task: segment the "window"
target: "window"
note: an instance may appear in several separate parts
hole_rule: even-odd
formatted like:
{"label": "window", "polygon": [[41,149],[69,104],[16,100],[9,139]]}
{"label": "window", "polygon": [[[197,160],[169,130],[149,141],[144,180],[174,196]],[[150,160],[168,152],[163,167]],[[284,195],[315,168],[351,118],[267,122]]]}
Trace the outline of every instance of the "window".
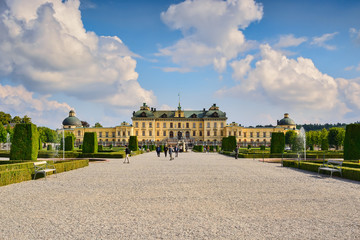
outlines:
{"label": "window", "polygon": [[178,123],[178,128],[181,128],[181,123]]}
{"label": "window", "polygon": [[[126,136],[126,132],[124,130],[123,132],[123,136]],[[130,134],[129,133],[129,135],[130,135]]]}
{"label": "window", "polygon": [[214,136],[217,136],[217,131],[214,131]]}
{"label": "window", "polygon": [[202,136],[202,131],[199,131],[199,136]]}
{"label": "window", "polygon": [[233,134],[233,136],[236,136],[236,131],[234,131]]}
{"label": "window", "polygon": [[[266,132],[263,132],[263,136],[265,139],[266,135]],[[265,140],[264,139],[264,141],[265,141]]]}
{"label": "window", "polygon": [[[128,136],[130,136],[130,131],[128,131]],[[124,133],[125,133],[125,132],[124,131]]]}
{"label": "window", "polygon": [[157,123],[157,128],[161,127],[160,126],[160,123]]}
{"label": "window", "polygon": [[149,122],[149,128],[152,128],[152,122]]}
{"label": "window", "polygon": [[189,123],[186,123],[186,128],[189,128]]}
{"label": "window", "polygon": [[160,134],[158,130],[157,132],[157,136],[160,136]]}
{"label": "window", "polygon": [[217,123],[215,121],[214,125],[214,128],[217,128]]}
{"label": "window", "polygon": [[138,131],[136,131],[136,136],[139,136]]}
{"label": "window", "polygon": [[199,123],[199,128],[202,128],[202,123]]}
{"label": "window", "polygon": [[149,136],[152,136],[152,131],[149,131]]}
{"label": "window", "polygon": [[231,132],[230,130],[228,135],[231,136]]}
{"label": "window", "polygon": [[239,135],[240,137],[242,132],[240,131],[239,131]]}
{"label": "window", "polygon": [[196,128],[196,123],[193,123],[193,128]]}
{"label": "window", "polygon": [[138,128],[138,122],[135,122],[135,127]]}
{"label": "window", "polygon": [[142,131],[142,136],[145,136],[145,131]]}
{"label": "window", "polygon": [[259,139],[260,136],[260,132],[257,132],[257,136]]}
{"label": "window", "polygon": [[253,137],[253,132],[250,132],[250,137]]}
{"label": "window", "polygon": [[225,127],[224,126],[224,123],[221,123],[221,128]]}
{"label": "window", "polygon": [[221,136],[223,136],[223,131],[221,131]]}
{"label": "window", "polygon": [[112,132],[112,137],[115,137],[115,132]]}
{"label": "window", "polygon": [[163,131],[163,136],[166,136],[166,131]]}
{"label": "window", "polygon": [[142,127],[145,128],[145,122],[142,122]]}
{"label": "window", "polygon": [[210,131],[207,131],[207,136],[210,136]]}
{"label": "window", "polygon": [[163,123],[163,128],[166,128],[166,123]]}
{"label": "window", "polygon": [[102,132],[99,132],[99,137],[102,137]]}
{"label": "window", "polygon": [[193,131],[193,136],[196,136],[196,131]]}
{"label": "window", "polygon": [[245,133],[244,131],[244,137],[248,136],[247,135],[246,131]]}
{"label": "window", "polygon": [[207,123],[207,128],[210,128],[210,122]]}
{"label": "window", "polygon": [[173,123],[170,123],[170,128],[173,128]]}
{"label": "window", "polygon": [[79,130],[78,132],[78,136],[81,136],[81,132]]}
{"label": "window", "polygon": [[109,135],[108,131],[107,133],[106,131],[105,136],[108,137]]}
{"label": "window", "polygon": [[120,136],[120,131],[118,131],[118,136]]}

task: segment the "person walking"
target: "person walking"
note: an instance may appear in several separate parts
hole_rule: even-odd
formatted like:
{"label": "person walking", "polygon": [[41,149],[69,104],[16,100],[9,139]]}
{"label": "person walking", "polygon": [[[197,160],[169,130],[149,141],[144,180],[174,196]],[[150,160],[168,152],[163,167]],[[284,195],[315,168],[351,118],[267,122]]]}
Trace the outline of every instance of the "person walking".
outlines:
{"label": "person walking", "polygon": [[168,149],[169,151],[170,161],[174,159],[172,156],[173,150],[172,146],[170,145]]}
{"label": "person walking", "polygon": [[157,156],[160,157],[160,155],[161,149],[159,145],[156,147]]}
{"label": "person walking", "polygon": [[178,157],[179,148],[176,146],[174,147],[175,157]]}
{"label": "person walking", "polygon": [[167,155],[168,147],[166,146],[165,145],[164,150],[165,157],[167,157]]}
{"label": "person walking", "polygon": [[236,145],[235,152],[235,159],[238,159],[239,149],[238,145],[237,147]]}
{"label": "person walking", "polygon": [[131,152],[127,145],[124,146],[126,147],[125,152],[126,156],[124,162],[122,163],[126,164],[125,163],[129,164],[129,156]]}

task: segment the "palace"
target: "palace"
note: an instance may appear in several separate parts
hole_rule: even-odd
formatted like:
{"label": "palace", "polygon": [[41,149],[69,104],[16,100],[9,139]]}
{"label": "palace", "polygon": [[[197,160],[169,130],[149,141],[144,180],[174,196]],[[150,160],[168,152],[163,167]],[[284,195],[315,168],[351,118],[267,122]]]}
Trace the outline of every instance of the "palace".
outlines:
{"label": "palace", "polygon": [[214,103],[209,109],[197,110],[182,110],[180,103],[176,111],[158,110],[155,108],[151,108],[144,103],[139,110],[133,113],[132,120],[132,124],[122,122],[119,126],[111,127],[82,127],[81,121],[76,117],[75,112],[71,110],[68,117],[63,120],[63,127],[66,132],[71,132],[76,136],[75,145],[82,144],[83,137],[85,132],[96,132],[99,144],[105,145],[122,146],[127,144],[130,136],[137,136],[140,145],[159,144],[177,144],[179,141],[189,145],[220,145],[223,137],[231,136],[235,136],[239,145],[244,146],[253,145],[251,146],[270,145],[271,135],[274,132],[285,132],[289,130],[296,130],[296,125],[286,112],[283,119],[277,121],[277,125],[269,127],[244,127],[234,122],[227,125],[227,120],[226,113],[220,110],[218,106]]}

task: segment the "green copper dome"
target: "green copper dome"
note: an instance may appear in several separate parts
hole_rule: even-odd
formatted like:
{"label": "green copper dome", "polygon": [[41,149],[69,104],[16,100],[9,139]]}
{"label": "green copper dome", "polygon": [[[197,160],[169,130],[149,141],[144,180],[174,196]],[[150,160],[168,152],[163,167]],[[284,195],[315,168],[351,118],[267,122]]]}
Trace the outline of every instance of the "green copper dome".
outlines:
{"label": "green copper dome", "polygon": [[62,126],[72,126],[81,127],[82,125],[81,121],[77,118],[74,111],[72,109],[69,113],[69,117],[68,117],[64,119],[62,124],[64,125]]}
{"label": "green copper dome", "polygon": [[278,121],[278,125],[296,125],[294,121],[294,119],[293,121],[290,117],[289,119],[289,114],[285,113],[284,116],[284,118]]}

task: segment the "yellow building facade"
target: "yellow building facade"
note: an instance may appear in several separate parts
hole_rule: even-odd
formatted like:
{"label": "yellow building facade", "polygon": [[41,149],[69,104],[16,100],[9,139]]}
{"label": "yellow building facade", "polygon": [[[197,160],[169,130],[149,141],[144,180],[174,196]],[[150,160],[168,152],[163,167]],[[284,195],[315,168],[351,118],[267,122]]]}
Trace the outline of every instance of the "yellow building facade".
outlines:
{"label": "yellow building facade", "polygon": [[271,135],[274,132],[285,132],[289,130],[296,130],[296,125],[294,121],[290,119],[288,114],[285,114],[283,119],[278,121],[276,126],[272,127],[244,127],[236,123],[227,124],[227,115],[214,104],[208,109],[198,110],[182,110],[180,104],[176,111],[158,110],[155,108],[151,108],[144,103],[138,111],[133,111],[132,124],[122,122],[119,126],[111,127],[90,127],[86,128],[81,126],[81,121],[77,119],[74,110],[70,111],[68,118],[64,119],[63,123],[63,127],[66,132],[71,132],[76,136],[75,145],[82,144],[83,138],[85,132],[96,132],[99,144],[106,146],[110,145],[117,146],[122,146],[127,144],[130,136],[137,136],[140,145],[176,144],[180,142],[189,145],[221,145],[222,137],[235,136],[239,145],[242,146],[253,145],[251,146],[270,145]]}

